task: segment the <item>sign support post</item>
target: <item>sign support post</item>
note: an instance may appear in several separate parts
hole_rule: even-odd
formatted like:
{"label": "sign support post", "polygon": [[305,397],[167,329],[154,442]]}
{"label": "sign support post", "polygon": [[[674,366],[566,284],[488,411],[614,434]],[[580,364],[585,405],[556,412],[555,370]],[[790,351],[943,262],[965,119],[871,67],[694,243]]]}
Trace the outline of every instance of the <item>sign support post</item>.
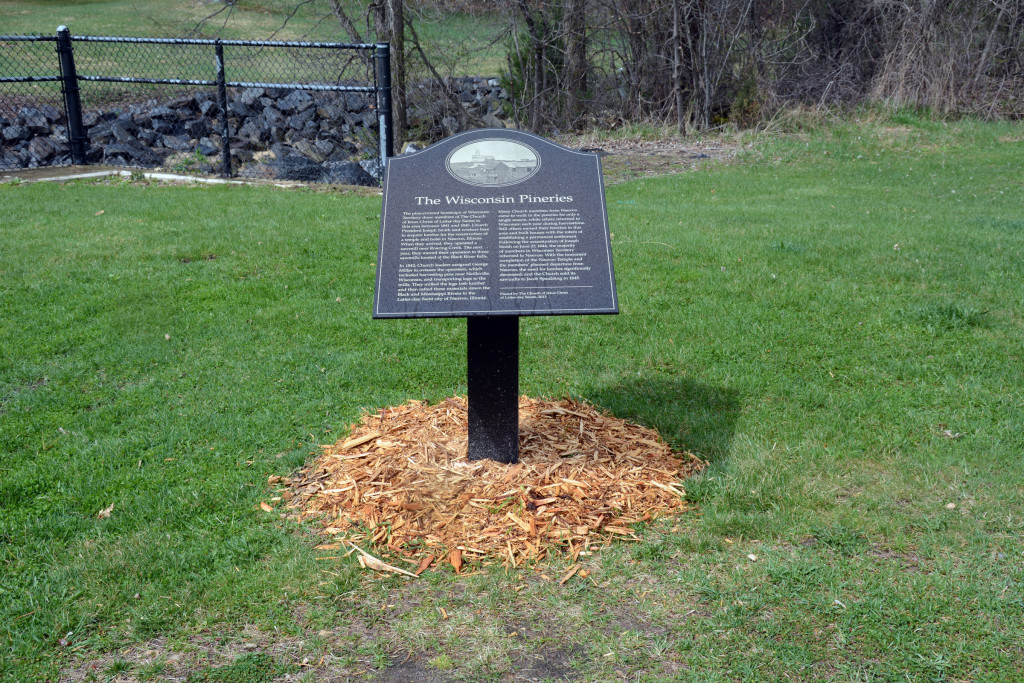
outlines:
{"label": "sign support post", "polygon": [[509,464],[518,463],[518,410],[519,316],[475,316],[467,318],[467,367],[469,440],[468,449],[468,460],[488,459]]}

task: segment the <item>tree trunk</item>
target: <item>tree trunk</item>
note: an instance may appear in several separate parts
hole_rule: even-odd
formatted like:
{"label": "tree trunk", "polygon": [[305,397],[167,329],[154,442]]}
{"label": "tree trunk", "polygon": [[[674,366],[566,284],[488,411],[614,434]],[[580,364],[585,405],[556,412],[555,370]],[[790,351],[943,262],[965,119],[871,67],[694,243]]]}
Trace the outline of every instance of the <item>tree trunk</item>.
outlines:
{"label": "tree trunk", "polygon": [[673,0],[673,26],[672,39],[673,61],[673,84],[675,99],[676,124],[679,135],[686,136],[686,122],[684,116],[684,102],[682,66],[683,62],[683,45],[681,33],[681,20],[679,4],[679,0]]}
{"label": "tree trunk", "polygon": [[566,95],[565,110],[565,119],[567,124],[574,125],[583,117],[584,101],[587,89],[587,55],[586,20],[587,0],[565,0],[562,31],[564,36],[565,60],[562,79],[562,86]]}
{"label": "tree trunk", "polygon": [[392,104],[394,116],[394,132],[396,152],[400,152],[408,125],[406,60],[404,34],[404,0],[378,0],[371,6],[378,41],[385,41],[391,43],[392,87]]}

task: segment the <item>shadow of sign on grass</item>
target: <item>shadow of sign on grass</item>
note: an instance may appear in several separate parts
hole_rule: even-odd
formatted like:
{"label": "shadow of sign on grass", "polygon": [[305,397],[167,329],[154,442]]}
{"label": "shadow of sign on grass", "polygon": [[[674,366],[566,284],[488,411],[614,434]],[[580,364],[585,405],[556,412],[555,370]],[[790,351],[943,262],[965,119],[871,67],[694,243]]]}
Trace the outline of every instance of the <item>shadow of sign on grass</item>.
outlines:
{"label": "shadow of sign on grass", "polygon": [[656,429],[671,446],[692,452],[710,463],[722,463],[730,453],[741,406],[739,392],[696,382],[684,378],[655,376],[639,378],[593,389],[585,394],[589,401],[617,416]]}

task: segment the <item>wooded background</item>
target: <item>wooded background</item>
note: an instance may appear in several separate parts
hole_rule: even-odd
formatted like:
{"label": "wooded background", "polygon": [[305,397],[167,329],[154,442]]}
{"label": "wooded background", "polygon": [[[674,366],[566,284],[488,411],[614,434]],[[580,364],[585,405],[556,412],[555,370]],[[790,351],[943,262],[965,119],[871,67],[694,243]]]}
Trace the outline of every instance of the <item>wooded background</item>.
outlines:
{"label": "wooded background", "polygon": [[929,109],[940,115],[975,115],[987,118],[1020,118],[1024,112],[1024,0],[374,0],[366,4],[326,0],[345,38],[383,40],[392,42],[396,128],[405,132],[409,106],[430,110],[451,129],[470,124],[449,81],[465,51],[432,45],[417,28],[441,25],[454,13],[482,16],[500,26],[487,46],[503,48],[506,68],[501,80],[510,98],[511,116],[520,127],[541,133],[613,126],[636,121],[669,122],[682,133],[727,124],[754,127],[793,104],[818,108],[872,102]]}

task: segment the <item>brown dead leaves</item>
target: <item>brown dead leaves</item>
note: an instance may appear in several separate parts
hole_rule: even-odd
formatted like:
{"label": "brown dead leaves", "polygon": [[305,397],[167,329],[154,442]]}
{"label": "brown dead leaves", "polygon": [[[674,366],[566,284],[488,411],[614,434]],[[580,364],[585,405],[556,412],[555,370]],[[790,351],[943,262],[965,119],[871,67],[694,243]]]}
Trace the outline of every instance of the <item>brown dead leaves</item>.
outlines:
{"label": "brown dead leaves", "polygon": [[588,405],[570,400],[550,401],[521,397],[520,402],[520,463],[511,466],[489,461],[470,462],[467,458],[466,399],[452,397],[432,407],[418,400],[363,417],[346,440],[323,447],[323,454],[292,478],[273,481],[286,486],[292,496],[287,506],[301,518],[319,517],[326,534],[352,540],[367,540],[379,550],[387,549],[414,565],[417,575],[431,566],[450,565],[461,573],[465,562],[497,559],[514,567],[524,560],[539,559],[556,547],[566,549],[574,562],[581,549],[634,535],[628,525],[687,508],[679,481],[705,464],[690,453],[673,453],[655,431],[604,414]]}

